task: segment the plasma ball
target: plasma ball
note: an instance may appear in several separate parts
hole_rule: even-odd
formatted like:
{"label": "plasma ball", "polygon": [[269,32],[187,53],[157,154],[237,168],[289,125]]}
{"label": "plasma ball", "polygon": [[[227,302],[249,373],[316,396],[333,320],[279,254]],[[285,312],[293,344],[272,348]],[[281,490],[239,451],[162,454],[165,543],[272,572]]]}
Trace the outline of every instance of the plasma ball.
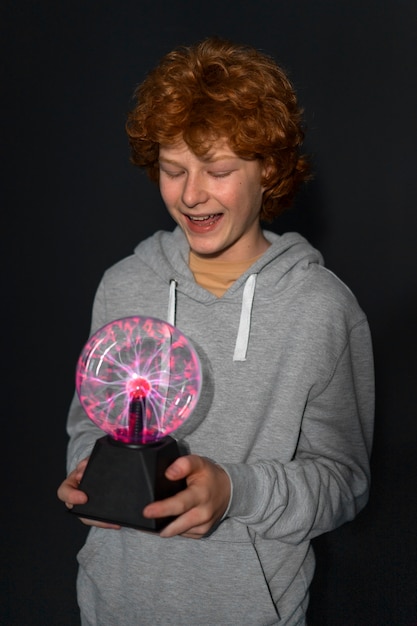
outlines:
{"label": "plasma ball", "polygon": [[199,399],[202,383],[201,365],[197,353],[188,339],[175,327],[157,318],[135,316],[118,319],[104,326],[91,336],[81,352],[77,365],[76,376],[76,389],[82,405],[90,419],[100,428],[116,440],[126,443],[152,443],[177,430],[191,415]]}

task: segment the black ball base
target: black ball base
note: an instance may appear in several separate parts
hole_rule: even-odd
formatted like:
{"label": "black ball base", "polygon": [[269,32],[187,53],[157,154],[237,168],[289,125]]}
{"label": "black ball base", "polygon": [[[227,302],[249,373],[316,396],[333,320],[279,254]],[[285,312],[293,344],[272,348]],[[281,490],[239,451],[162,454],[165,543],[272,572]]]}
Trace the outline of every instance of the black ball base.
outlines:
{"label": "black ball base", "polygon": [[147,519],[142,516],[143,509],[148,504],[174,495],[186,487],[186,480],[170,481],[165,476],[165,471],[172,462],[181,455],[177,442],[168,436],[156,443],[136,446],[117,442],[106,435],[97,440],[79,486],[88,496],[88,502],[82,505],[76,505],[68,511],[77,516],[153,532],[158,532],[174,518]]}

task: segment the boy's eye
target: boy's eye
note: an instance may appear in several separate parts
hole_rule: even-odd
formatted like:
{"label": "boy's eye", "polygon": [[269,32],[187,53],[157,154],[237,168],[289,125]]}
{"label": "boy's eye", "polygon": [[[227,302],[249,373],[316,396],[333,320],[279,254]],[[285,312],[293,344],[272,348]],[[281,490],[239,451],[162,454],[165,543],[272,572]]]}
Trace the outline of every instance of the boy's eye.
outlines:
{"label": "boy's eye", "polygon": [[180,171],[176,171],[163,169],[161,167],[161,171],[166,175],[171,178],[176,178],[180,176],[184,172]]}
{"label": "boy's eye", "polygon": [[221,171],[219,172],[213,171],[209,174],[215,178],[224,178],[230,175],[231,173],[231,171]]}

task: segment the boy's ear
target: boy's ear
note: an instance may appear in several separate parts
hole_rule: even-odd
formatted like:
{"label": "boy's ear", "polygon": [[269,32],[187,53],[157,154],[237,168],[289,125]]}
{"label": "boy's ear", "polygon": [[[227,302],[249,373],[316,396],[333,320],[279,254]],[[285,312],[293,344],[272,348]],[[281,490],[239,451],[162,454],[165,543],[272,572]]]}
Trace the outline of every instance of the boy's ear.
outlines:
{"label": "boy's ear", "polygon": [[268,187],[268,182],[274,170],[274,166],[273,165],[269,159],[265,159],[262,164],[261,175],[261,182],[264,192]]}

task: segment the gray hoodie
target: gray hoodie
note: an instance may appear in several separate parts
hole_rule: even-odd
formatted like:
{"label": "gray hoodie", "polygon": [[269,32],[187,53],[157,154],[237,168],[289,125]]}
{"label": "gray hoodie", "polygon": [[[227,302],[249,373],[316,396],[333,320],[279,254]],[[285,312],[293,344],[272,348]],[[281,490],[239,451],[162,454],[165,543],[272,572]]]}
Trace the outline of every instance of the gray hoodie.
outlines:
{"label": "gray hoodie", "polygon": [[[203,364],[203,392],[195,411],[175,435],[193,453],[208,457],[222,466],[231,478],[232,494],[226,515],[212,534],[198,541],[181,537],[164,539],[154,534],[126,528],[117,531],[92,528],[79,554],[78,595],[84,625],[117,626],[152,625],[255,626],[304,624],[315,560],[309,540],[352,519],[367,503],[374,406],[372,345],[366,317],[350,290],[324,266],[321,256],[299,233],[280,235],[264,231],[272,246],[219,298],[197,285],[188,266],[188,243],[178,227],[172,233],[161,231],[139,244],[133,254],[106,271],[95,295],[91,332],[117,318],[136,315],[158,317],[175,325],[191,340]],[[96,439],[103,434],[86,416],[75,395],[68,418],[68,470],[89,454]]]}

